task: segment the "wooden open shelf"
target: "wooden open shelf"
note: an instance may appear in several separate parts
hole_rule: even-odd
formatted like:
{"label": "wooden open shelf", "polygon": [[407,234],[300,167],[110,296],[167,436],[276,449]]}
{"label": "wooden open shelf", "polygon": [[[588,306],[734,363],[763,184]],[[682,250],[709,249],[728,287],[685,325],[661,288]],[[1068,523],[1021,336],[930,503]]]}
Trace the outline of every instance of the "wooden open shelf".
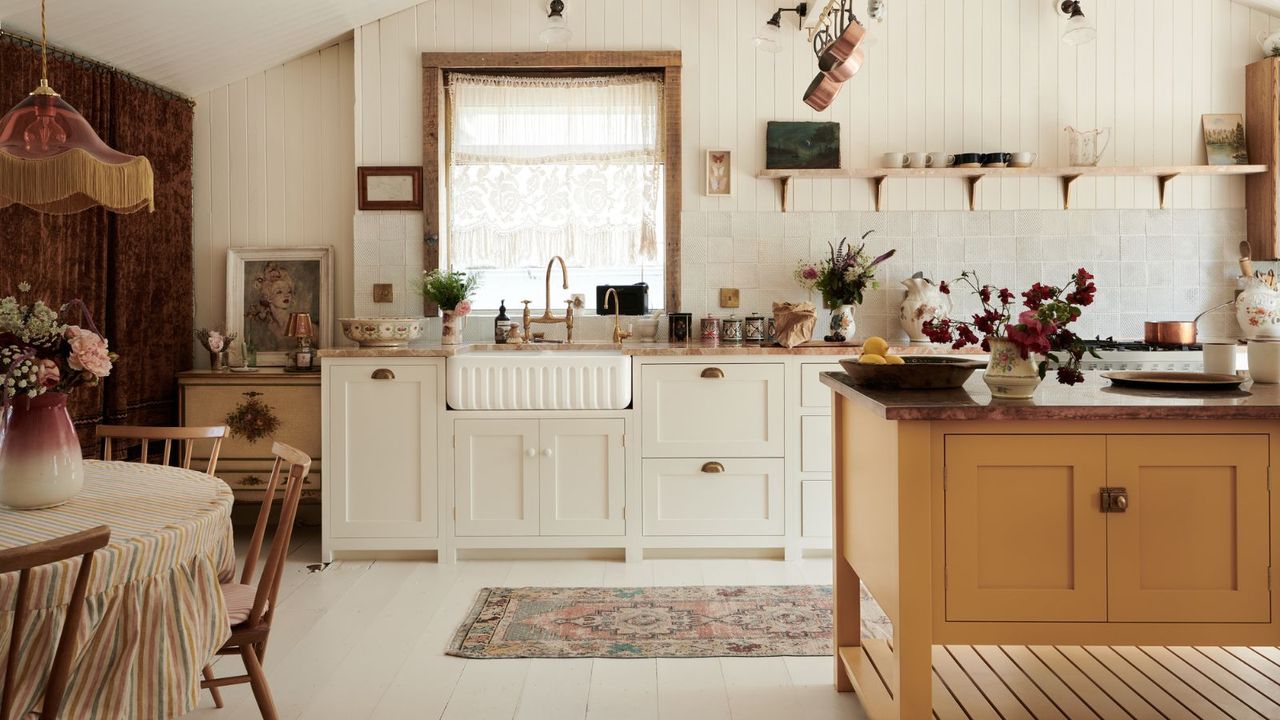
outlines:
{"label": "wooden open shelf", "polygon": [[1181,175],[1228,176],[1261,174],[1268,171],[1268,165],[1186,165],[1182,166],[1031,167],[1023,168],[884,168],[850,169],[767,169],[760,172],[758,178],[779,180],[782,197],[782,211],[788,211],[790,203],[791,181],[795,179],[843,179],[862,178],[872,182],[875,190],[876,210],[882,211],[884,181],[891,178],[911,178],[922,179],[959,178],[966,182],[970,210],[975,209],[975,191],[980,181],[985,177],[1009,178],[1053,177],[1061,180],[1064,209],[1069,209],[1071,185],[1080,177],[1155,177],[1158,181],[1161,208],[1166,207],[1166,188],[1169,181]]}

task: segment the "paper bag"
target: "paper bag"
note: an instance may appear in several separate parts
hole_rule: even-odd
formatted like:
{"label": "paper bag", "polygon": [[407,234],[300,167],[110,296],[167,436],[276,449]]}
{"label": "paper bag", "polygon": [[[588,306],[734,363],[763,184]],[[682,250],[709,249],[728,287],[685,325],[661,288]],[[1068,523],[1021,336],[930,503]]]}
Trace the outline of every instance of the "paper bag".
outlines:
{"label": "paper bag", "polygon": [[797,346],[811,339],[817,320],[816,309],[813,303],[805,302],[795,304],[774,302],[773,311],[775,323],[775,339],[778,344],[788,348]]}

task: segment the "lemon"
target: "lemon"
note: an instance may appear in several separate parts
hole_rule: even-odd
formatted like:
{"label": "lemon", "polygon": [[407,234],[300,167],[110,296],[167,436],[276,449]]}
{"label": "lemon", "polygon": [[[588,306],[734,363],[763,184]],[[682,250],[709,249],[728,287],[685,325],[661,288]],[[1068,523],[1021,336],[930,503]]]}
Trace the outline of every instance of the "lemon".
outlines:
{"label": "lemon", "polygon": [[859,364],[883,365],[887,363],[886,358],[878,354],[864,352],[858,359]]}
{"label": "lemon", "polygon": [[894,355],[886,355],[884,357],[886,364],[893,365],[901,365],[906,364],[902,357]]}
{"label": "lemon", "polygon": [[874,336],[867,339],[863,344],[863,352],[875,355],[883,356],[887,355],[889,348],[888,342],[879,336]]}

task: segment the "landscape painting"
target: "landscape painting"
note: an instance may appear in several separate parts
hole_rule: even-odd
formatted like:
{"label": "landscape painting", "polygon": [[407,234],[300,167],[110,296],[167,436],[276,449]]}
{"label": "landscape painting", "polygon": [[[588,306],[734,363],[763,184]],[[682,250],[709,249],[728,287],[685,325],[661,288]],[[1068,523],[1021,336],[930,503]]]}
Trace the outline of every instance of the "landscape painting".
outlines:
{"label": "landscape painting", "polygon": [[806,122],[772,121],[767,123],[766,134],[766,169],[835,169],[841,166],[840,153],[839,122]]}
{"label": "landscape painting", "polygon": [[1245,143],[1245,135],[1242,114],[1206,114],[1202,116],[1203,132],[1208,165],[1248,164],[1248,155]]}

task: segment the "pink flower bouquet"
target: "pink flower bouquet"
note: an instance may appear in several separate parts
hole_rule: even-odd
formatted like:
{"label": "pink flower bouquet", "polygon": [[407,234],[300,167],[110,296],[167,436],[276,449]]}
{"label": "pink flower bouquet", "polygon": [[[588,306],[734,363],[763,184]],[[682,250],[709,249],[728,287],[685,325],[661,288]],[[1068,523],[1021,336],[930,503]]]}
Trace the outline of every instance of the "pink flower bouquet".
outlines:
{"label": "pink flower bouquet", "polygon": [[[29,304],[12,295],[0,300],[0,378],[6,399],[21,395],[34,398],[47,392],[66,393],[81,385],[95,385],[110,374],[118,356],[109,350],[107,340],[98,333],[81,301],[75,299],[55,310],[41,299]],[[31,286],[23,281],[19,286],[20,296],[30,292]],[[86,324],[88,328],[64,321],[71,318]]]}

